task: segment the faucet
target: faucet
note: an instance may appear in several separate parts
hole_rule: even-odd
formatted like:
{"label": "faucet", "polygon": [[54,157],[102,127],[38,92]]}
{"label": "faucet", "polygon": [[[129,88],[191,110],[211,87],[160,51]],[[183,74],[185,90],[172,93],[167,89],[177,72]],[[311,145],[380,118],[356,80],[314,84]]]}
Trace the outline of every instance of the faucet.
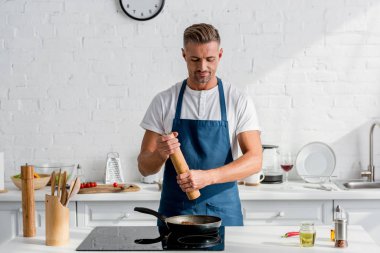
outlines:
{"label": "faucet", "polygon": [[368,170],[360,172],[362,177],[367,177],[369,182],[374,182],[375,180],[375,167],[373,161],[373,135],[374,129],[376,126],[376,125],[380,127],[380,122],[377,122],[373,123],[370,129],[369,142],[369,161]]}

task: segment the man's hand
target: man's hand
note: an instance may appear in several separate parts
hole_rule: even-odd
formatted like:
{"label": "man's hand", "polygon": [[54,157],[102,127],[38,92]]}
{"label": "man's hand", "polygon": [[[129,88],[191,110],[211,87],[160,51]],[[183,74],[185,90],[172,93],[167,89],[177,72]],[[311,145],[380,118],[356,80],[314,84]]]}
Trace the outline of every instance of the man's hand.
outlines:
{"label": "man's hand", "polygon": [[177,175],[177,182],[181,188],[183,192],[190,192],[192,191],[201,189],[211,184],[211,180],[210,171],[198,170],[189,170],[188,172]]}
{"label": "man's hand", "polygon": [[168,135],[163,136],[158,133],[148,130],[146,130],[142,141],[140,153],[138,157],[138,167],[140,172],[143,176],[147,176],[158,173],[161,169],[164,164],[169,157],[169,155],[175,152],[179,148],[180,144],[177,138],[178,134],[176,131]]}
{"label": "man's hand", "polygon": [[177,138],[176,137],[178,136],[178,132],[173,132],[173,133],[166,135],[159,136],[156,141],[157,147],[157,151],[161,157],[165,160],[166,160],[170,157],[168,156],[172,154],[180,147],[180,144]]}

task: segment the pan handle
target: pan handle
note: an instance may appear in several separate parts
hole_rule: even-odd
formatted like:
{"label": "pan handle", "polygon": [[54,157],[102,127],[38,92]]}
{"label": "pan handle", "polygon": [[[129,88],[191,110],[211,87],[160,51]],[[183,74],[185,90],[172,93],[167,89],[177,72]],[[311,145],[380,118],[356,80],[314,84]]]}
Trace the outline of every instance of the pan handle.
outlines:
{"label": "pan handle", "polygon": [[164,235],[160,235],[162,236],[152,239],[136,239],[134,242],[137,244],[152,244],[160,242],[164,240],[165,236]]}
{"label": "pan handle", "polygon": [[142,213],[148,214],[152,215],[156,217],[165,224],[166,224],[166,216],[163,215],[151,209],[142,207],[135,207],[134,210],[135,211]]}
{"label": "pan handle", "polygon": [[160,242],[163,242],[167,240],[167,238],[169,235],[170,234],[168,230],[163,229],[159,228],[159,232],[160,236],[156,238],[152,239],[136,239],[135,242],[137,244],[152,244]]}

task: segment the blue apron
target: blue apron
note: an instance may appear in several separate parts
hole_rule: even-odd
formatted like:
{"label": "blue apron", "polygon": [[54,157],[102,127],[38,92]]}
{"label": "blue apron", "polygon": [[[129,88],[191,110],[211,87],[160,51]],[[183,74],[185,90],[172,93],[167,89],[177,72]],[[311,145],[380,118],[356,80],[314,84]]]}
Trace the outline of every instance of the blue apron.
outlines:
{"label": "blue apron", "polygon": [[[179,133],[178,138],[181,145],[181,149],[190,169],[205,170],[216,168],[232,162],[233,160],[230,144],[225,100],[222,82],[218,77],[218,87],[221,111],[221,120],[200,120],[180,119],[184,91],[188,83],[184,79],[178,98],[172,130]],[[166,160],[159,212],[168,217],[178,215],[210,215],[222,218],[222,225],[227,226],[242,226],[243,222],[240,199],[236,181],[218,184],[210,185],[200,190],[201,196],[195,200],[188,200],[186,195],[179,186],[176,179],[176,172],[170,159]]]}

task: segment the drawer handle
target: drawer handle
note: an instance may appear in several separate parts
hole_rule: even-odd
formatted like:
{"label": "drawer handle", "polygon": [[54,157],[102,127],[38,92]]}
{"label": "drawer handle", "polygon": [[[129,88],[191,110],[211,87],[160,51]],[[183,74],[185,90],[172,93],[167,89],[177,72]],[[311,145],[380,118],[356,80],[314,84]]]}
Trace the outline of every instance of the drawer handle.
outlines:
{"label": "drawer handle", "polygon": [[284,211],[280,211],[277,215],[277,217],[284,217],[285,216],[285,212]]}
{"label": "drawer handle", "polygon": [[124,213],[123,217],[122,215],[120,219],[127,219],[132,215],[129,213]]}

